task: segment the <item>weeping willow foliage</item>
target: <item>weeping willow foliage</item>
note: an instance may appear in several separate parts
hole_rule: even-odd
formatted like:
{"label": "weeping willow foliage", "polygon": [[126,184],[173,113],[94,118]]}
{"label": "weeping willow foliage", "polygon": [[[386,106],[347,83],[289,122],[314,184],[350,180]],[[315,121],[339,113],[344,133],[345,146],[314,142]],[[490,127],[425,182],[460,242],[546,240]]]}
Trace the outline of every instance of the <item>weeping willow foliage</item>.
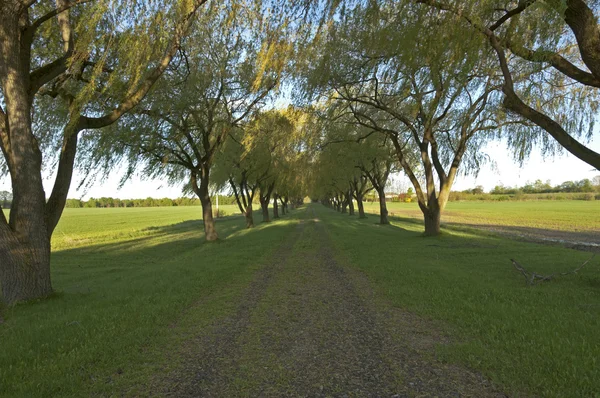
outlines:
{"label": "weeping willow foliage", "polygon": [[415,5],[394,2],[378,3],[372,2],[365,6],[356,7],[337,23],[331,25],[326,39],[321,40],[320,61],[306,68],[304,97],[324,101],[350,115],[354,122],[367,130],[377,130],[397,137],[403,149],[404,157],[418,179],[425,177],[423,166],[418,160],[426,130],[431,130],[437,144],[437,149],[442,166],[447,170],[455,158],[463,129],[470,135],[462,162],[464,172],[476,172],[487,157],[479,149],[484,142],[497,136],[501,128],[518,131],[524,126],[519,123],[509,123],[499,105],[501,98],[499,91],[501,81],[493,64],[493,58],[482,37],[472,34],[467,27],[457,26],[452,18]]}
{"label": "weeping willow foliage", "polygon": [[322,130],[319,154],[315,162],[314,171],[310,181],[310,196],[316,198],[330,198],[340,194],[346,195],[350,188],[350,183],[363,177],[367,172],[371,173],[389,168],[391,172],[395,172],[395,158],[391,142],[384,136],[380,134],[370,134],[369,129],[354,124],[347,114],[341,113],[337,114],[334,106],[328,108],[328,115],[320,120]]}
{"label": "weeping willow foliage", "polygon": [[192,27],[179,55],[170,69],[156,85],[152,93],[132,112],[124,117],[118,125],[100,132],[86,134],[84,145],[91,149],[80,160],[80,165],[87,170],[102,170],[105,178],[116,166],[125,165],[128,169],[122,180],[123,183],[137,171],[144,178],[163,178],[174,184],[189,180],[189,172],[200,168],[203,159],[215,156],[206,151],[220,152],[224,140],[235,134],[265,102],[278,86],[289,55],[284,37],[277,32],[278,27],[260,20],[261,16],[256,3],[233,2],[229,3],[213,3]]}
{"label": "weeping willow foliage", "polygon": [[[32,114],[34,131],[44,157],[44,168],[48,171],[53,170],[62,143],[64,131],[71,115],[99,116],[114,109],[126,95],[135,90],[150,68],[162,57],[176,26],[190,4],[190,0],[166,1],[153,0],[137,1],[98,0],[77,5],[68,10],[74,46],[67,64],[68,70],[42,87],[33,100]],[[65,53],[57,18],[50,18],[37,29],[31,45],[31,72],[60,59]],[[28,11],[30,21],[35,21],[52,11],[57,6],[55,1],[33,2]],[[3,156],[0,160],[0,170],[7,173]],[[0,103],[4,104],[4,97],[0,86]]]}
{"label": "weeping willow foliage", "polygon": [[[74,39],[74,54],[69,60],[67,73],[43,87],[35,99],[34,112],[34,127],[36,136],[43,145],[43,150],[49,162],[53,162],[57,147],[62,141],[62,132],[68,120],[69,113],[95,117],[111,111],[129,94],[136,89],[148,71],[164,54],[175,27],[189,1],[132,1],[100,0],[73,7],[69,12]],[[40,67],[60,57],[63,50],[57,19],[53,18],[42,25],[32,45],[32,70]],[[45,14],[54,8],[54,2],[39,2],[31,8],[30,16],[32,20]]]}
{"label": "weeping willow foliage", "polygon": [[[527,9],[499,27],[495,33],[507,49],[509,67],[515,80],[515,91],[524,102],[533,108],[549,116],[557,122],[573,137],[587,141],[592,137],[595,119],[598,109],[599,90],[575,81],[550,66],[548,60],[551,55],[558,54],[582,70],[587,70],[581,58],[574,35],[565,22],[566,0],[534,1]],[[490,27],[508,11],[518,6],[522,2],[493,0],[481,1],[462,1],[448,0],[442,2],[457,12],[451,16],[448,11],[440,11],[424,5],[420,5],[433,13],[455,19],[457,29],[466,28],[473,35],[481,35],[476,26]],[[543,130],[532,126],[531,128],[505,131],[502,135],[512,149],[516,160],[523,162],[529,155],[534,147],[540,148],[545,155],[553,155],[562,151],[562,147]],[[517,52],[525,50],[533,54],[533,60],[526,60],[511,52],[511,48]],[[599,1],[594,0],[585,2],[596,14],[599,10]]]}
{"label": "weeping willow foliage", "polygon": [[[198,0],[135,0],[129,1],[107,0],[94,0],[70,8],[69,15],[75,44],[67,73],[46,85],[36,97],[33,114],[35,132],[44,154],[44,167],[51,172],[54,168],[68,121],[75,123],[77,119],[69,116],[80,114],[90,117],[100,116],[116,108],[126,96],[136,90],[151,68],[159,63],[176,32],[176,28],[181,19],[197,6]],[[317,1],[300,0],[280,1],[256,1],[233,0],[224,2],[208,2],[201,9],[203,23],[208,22],[214,27],[208,15],[215,17],[214,7],[224,9],[223,13],[229,14],[228,22],[217,16],[218,23],[223,23],[221,33],[228,27],[239,33],[243,28],[245,41],[259,40],[263,47],[253,54],[262,73],[255,73],[254,91],[265,85],[261,81],[276,62],[285,62],[290,48],[286,37],[291,35],[291,27],[299,28],[305,20],[318,20],[321,11],[335,8],[335,1],[329,0]],[[32,46],[32,71],[63,56],[63,46],[57,18],[51,18],[40,26]],[[36,2],[29,8],[29,17],[33,21],[56,8],[55,1]],[[87,153],[79,153],[79,163],[87,174],[93,169],[88,146],[84,148]],[[6,172],[4,159],[0,159],[1,171]],[[82,140],[90,144],[88,132]],[[5,101],[0,91],[0,104]],[[234,16],[243,14],[246,20]],[[184,58],[181,52],[178,58]]]}
{"label": "weeping willow foliage", "polygon": [[305,174],[309,168],[309,158],[306,149],[306,114],[302,111],[291,106],[287,108],[266,110],[256,113],[250,121],[242,128],[235,131],[233,139],[227,141],[223,149],[217,158],[212,176],[213,183],[220,189],[228,189],[230,180],[239,185],[242,179],[246,180],[249,185],[264,189],[273,183],[275,192],[282,196],[296,196],[302,193],[305,188]]}
{"label": "weeping willow foliage", "polygon": [[[457,83],[470,74],[478,76],[469,83],[468,91],[471,96],[477,93],[485,80],[499,87],[503,82],[496,56],[492,52],[486,37],[479,32],[476,26],[490,26],[509,10],[519,5],[518,1],[439,1],[456,11],[448,12],[412,0],[400,2],[381,0],[362,3],[351,2],[327,26],[326,32],[318,37],[319,45],[313,47],[298,68],[304,84],[297,96],[306,101],[316,100],[321,96],[335,96],[334,88],[346,87],[354,97],[364,95],[369,89],[371,98],[376,88],[380,93],[379,100],[398,107],[400,102],[393,104],[392,95],[399,99],[409,95],[410,83],[400,87],[402,76],[414,75],[420,85],[428,79],[423,77],[426,69],[435,74],[445,70]],[[537,1],[524,12],[503,25],[495,32],[505,44],[534,51],[535,61],[525,60],[508,51],[509,65],[515,81],[516,92],[524,102],[554,119],[574,137],[586,140],[591,139],[598,103],[598,90],[575,82],[553,68],[545,61],[550,54],[559,54],[580,68],[586,70],[577,50],[575,38],[564,22],[565,1]],[[469,140],[469,149],[464,170],[476,172],[486,157],[471,156],[488,140],[504,138],[513,152],[516,159],[522,163],[536,146],[546,155],[552,155],[563,150],[561,146],[542,129],[524,121],[517,122],[520,116],[505,113],[502,95],[496,92],[488,102],[491,111],[495,112],[495,123],[503,128],[486,129],[486,134],[478,134]],[[404,98],[402,106],[407,113],[414,112]],[[598,11],[598,1],[588,2],[594,11]],[[377,87],[367,84],[374,82],[377,77]],[[468,103],[468,99],[463,99],[458,105]]]}

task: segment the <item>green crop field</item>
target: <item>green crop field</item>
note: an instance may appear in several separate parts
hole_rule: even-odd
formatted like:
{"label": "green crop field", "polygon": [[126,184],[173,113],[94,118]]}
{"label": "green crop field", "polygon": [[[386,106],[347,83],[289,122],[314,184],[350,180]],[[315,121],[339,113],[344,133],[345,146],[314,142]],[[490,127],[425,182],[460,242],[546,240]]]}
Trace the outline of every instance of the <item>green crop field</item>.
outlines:
{"label": "green crop field", "polygon": [[[139,208],[66,208],[54,234],[52,244],[55,249],[117,241],[138,236],[143,232],[152,233],[153,229],[175,223],[201,219],[203,214],[200,205],[183,207]],[[240,211],[236,206],[232,205],[220,206],[219,210],[231,215]]]}
{"label": "green crop field", "polygon": [[[442,214],[442,222],[448,223],[499,226],[515,226],[578,232],[596,231],[600,233],[600,201],[560,201],[486,202],[466,201],[464,202],[449,202]],[[417,203],[390,203],[388,205],[388,210],[391,216],[414,218],[422,222],[422,215]],[[365,211],[379,214],[379,203],[365,203]]]}
{"label": "green crop field", "polygon": [[[576,275],[567,276],[533,287],[527,287],[523,277],[513,270],[509,258],[516,258],[527,267],[544,274],[570,270],[590,257],[588,253],[451,230],[436,238],[423,238],[421,225],[410,220],[394,219],[389,227],[376,225],[374,216],[360,220],[313,203],[271,224],[260,224],[260,214],[256,214],[257,227],[246,231],[242,216],[223,217],[216,223],[222,239],[216,244],[203,243],[199,207],[123,209],[66,209],[54,239],[52,278],[57,293],[52,299],[0,309],[3,322],[0,326],[0,397],[151,395],[159,376],[184,367],[178,353],[202,329],[236,313],[242,293],[301,221],[310,224],[293,247],[295,265],[301,270],[314,245],[328,246],[340,265],[365,274],[383,303],[408,310],[435,326],[450,341],[423,355],[480,372],[511,396],[592,396],[600,390],[600,347],[597,342],[600,328],[600,263],[596,257]],[[514,224],[521,216],[523,223],[548,228],[563,219],[582,218],[596,203],[553,203],[555,209],[536,212],[527,207],[538,203],[501,203],[503,213],[511,212]],[[282,302],[288,283],[299,276],[290,269],[270,291],[270,299],[260,302],[253,323],[277,329],[277,323],[270,323],[270,307]],[[490,203],[451,204],[448,210],[466,213],[465,220],[494,220],[499,208]],[[241,346],[244,369],[268,369],[253,339]],[[413,204],[389,206],[397,214],[415,210]],[[592,230],[595,214],[589,214],[581,224]],[[328,238],[315,238],[316,219]],[[252,388],[252,376],[239,388]],[[546,219],[556,210],[558,214],[550,222]]]}

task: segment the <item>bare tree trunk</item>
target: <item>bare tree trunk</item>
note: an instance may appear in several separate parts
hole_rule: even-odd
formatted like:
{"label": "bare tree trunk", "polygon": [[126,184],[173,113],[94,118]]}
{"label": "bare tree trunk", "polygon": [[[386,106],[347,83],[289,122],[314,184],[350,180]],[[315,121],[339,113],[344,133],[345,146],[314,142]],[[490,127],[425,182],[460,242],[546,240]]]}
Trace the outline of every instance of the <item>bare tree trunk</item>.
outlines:
{"label": "bare tree trunk", "polygon": [[434,206],[429,206],[428,210],[423,212],[424,216],[425,230],[425,235],[430,236],[436,236],[440,234],[440,230],[441,212],[437,205],[432,205]]}
{"label": "bare tree trunk", "polygon": [[378,190],[380,209],[380,224],[385,225],[389,224],[387,206],[385,198],[385,191],[382,187],[382,189]]}
{"label": "bare tree trunk", "polygon": [[218,240],[218,235],[216,231],[215,224],[212,211],[212,204],[210,198],[206,201],[201,199],[202,208],[203,212],[203,220],[205,236],[206,241],[214,241]]}
{"label": "bare tree trunk", "polygon": [[50,239],[44,236],[44,232],[40,231],[39,236],[31,236],[37,240],[21,242],[14,236],[5,235],[0,241],[0,284],[2,291],[3,301],[8,304],[46,297],[53,293],[50,275]]}
{"label": "bare tree trunk", "polygon": [[246,225],[247,228],[253,228],[254,226],[253,212],[252,203],[250,202],[247,207],[244,214],[245,215]]}
{"label": "bare tree trunk", "polygon": [[348,204],[348,200],[346,199],[342,199],[341,202],[341,212],[342,214],[346,214],[348,212],[347,210]]}
{"label": "bare tree trunk", "polygon": [[262,193],[259,199],[261,206],[262,212],[262,216],[263,222],[270,222],[269,210],[268,208],[270,199],[267,196],[266,198],[262,196]]}
{"label": "bare tree trunk", "polygon": [[280,196],[279,199],[281,202],[281,211],[282,215],[285,215],[287,210],[285,202],[283,197]]}
{"label": "bare tree trunk", "polygon": [[278,200],[277,194],[275,194],[273,200],[273,219],[279,219],[280,217],[279,215]]}
{"label": "bare tree trunk", "polygon": [[191,172],[191,182],[192,188],[200,200],[202,206],[203,216],[203,222],[206,241],[215,241],[218,239],[218,235],[216,231],[212,210],[212,204],[209,192],[209,184],[210,170],[208,166],[202,168],[200,183],[198,186],[198,182],[196,172]]}
{"label": "bare tree trunk", "polygon": [[348,201],[349,211],[349,215],[352,216],[355,214],[355,208],[354,206],[352,193],[350,190],[348,193]]}
{"label": "bare tree trunk", "polygon": [[[6,112],[2,113],[0,129],[1,147],[9,169],[13,190],[13,200],[10,213],[10,223],[0,214],[0,279],[3,300],[10,304],[20,301],[46,297],[52,293],[50,270],[50,244],[51,230],[46,221],[46,202],[41,173],[42,155],[32,130],[31,107],[27,90],[29,86],[29,58],[28,49],[20,48],[21,31],[17,19],[13,18],[12,11],[8,9],[8,14],[0,16],[1,23],[0,34],[0,74]],[[0,10],[7,11],[7,7],[1,7]]]}
{"label": "bare tree trunk", "polygon": [[359,216],[359,218],[366,218],[365,212],[364,209],[364,205],[363,198],[362,194],[357,192],[357,204]]}

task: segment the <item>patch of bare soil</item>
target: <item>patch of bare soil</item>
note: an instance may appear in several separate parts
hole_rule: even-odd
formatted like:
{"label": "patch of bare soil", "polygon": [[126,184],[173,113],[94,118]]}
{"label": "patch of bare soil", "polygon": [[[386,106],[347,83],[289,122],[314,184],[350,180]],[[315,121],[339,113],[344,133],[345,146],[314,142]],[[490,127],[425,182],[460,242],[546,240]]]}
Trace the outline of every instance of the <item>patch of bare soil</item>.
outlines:
{"label": "patch of bare soil", "polygon": [[241,301],[235,314],[200,332],[181,349],[181,366],[175,371],[162,377],[156,395],[184,397],[395,397],[505,397],[482,376],[461,367],[445,364],[435,359],[435,346],[449,342],[431,323],[405,311],[393,307],[377,296],[364,275],[337,261],[325,225],[317,220],[310,220],[301,225],[277,251],[271,262],[260,271]]}
{"label": "patch of bare soil", "polygon": [[[465,227],[489,232],[509,238],[529,242],[542,244],[560,246],[577,250],[600,253],[600,231],[586,232],[563,231],[550,229],[529,227],[512,226],[477,223],[447,222],[442,222],[442,227],[446,227],[460,229]],[[401,214],[390,213],[390,217],[399,217],[405,221],[410,221],[421,222],[421,214],[417,211],[412,212],[404,212]],[[415,220],[409,219],[405,217],[413,217]]]}
{"label": "patch of bare soil", "polygon": [[598,233],[588,232],[578,232],[562,231],[528,227],[506,226],[473,224],[445,223],[445,225],[453,227],[458,227],[462,226],[487,231],[514,239],[537,243],[561,246],[578,250],[600,253],[600,230]]}

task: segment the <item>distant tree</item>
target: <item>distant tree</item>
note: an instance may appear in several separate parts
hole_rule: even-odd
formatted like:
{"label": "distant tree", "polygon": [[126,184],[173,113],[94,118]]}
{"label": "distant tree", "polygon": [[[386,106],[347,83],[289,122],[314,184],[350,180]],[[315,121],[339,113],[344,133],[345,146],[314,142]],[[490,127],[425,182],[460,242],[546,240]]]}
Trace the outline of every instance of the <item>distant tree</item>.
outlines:
{"label": "distant tree", "polygon": [[474,194],[482,194],[484,193],[484,189],[483,186],[479,185],[477,186],[471,190],[471,193]]}
{"label": "distant tree", "polygon": [[83,207],[83,204],[81,200],[79,199],[67,199],[65,208],[79,208]]}
{"label": "distant tree", "polygon": [[591,182],[592,181],[588,179],[584,179],[579,181],[576,183],[576,188],[578,192],[583,192],[585,193],[594,191],[594,188]]}
{"label": "distant tree", "polygon": [[592,185],[596,187],[597,188],[595,189],[600,191],[600,175],[596,175],[592,180]]}
{"label": "distant tree", "polygon": [[0,199],[1,207],[5,209],[8,209],[12,200],[12,193],[8,191],[0,191]]}

